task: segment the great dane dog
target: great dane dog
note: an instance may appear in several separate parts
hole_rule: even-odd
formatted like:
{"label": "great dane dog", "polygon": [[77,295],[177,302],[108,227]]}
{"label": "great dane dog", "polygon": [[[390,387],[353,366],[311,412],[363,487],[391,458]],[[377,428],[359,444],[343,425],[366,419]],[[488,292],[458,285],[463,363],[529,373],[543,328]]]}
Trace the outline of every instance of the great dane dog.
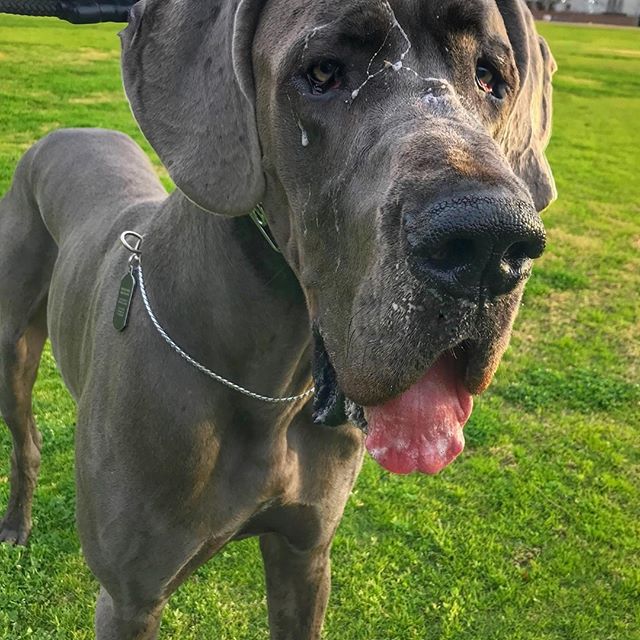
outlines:
{"label": "great dane dog", "polygon": [[[86,560],[101,584],[95,621],[98,640],[155,639],[165,603],[180,583],[229,541],[259,535],[266,573],[272,639],[319,639],[330,587],[329,548],[366,450],[390,472],[437,472],[460,453],[473,396],[487,389],[507,344],[533,260],[542,254],[546,237],[539,214],[556,196],[544,151],[550,134],[552,57],[522,0],[141,0],[122,36],[124,85],[136,119],[178,187],[168,196],[141,150],[123,134],[100,130],[63,130],[50,135],[26,152],[0,208],[0,407],[13,436],[11,491],[0,539],[24,545],[30,530],[32,497],[39,465],[41,440],[32,415],[31,390],[47,335],[64,380],[77,402],[77,521]],[[212,371],[253,392],[286,402],[268,402],[218,383],[175,352],[153,323],[141,296],[143,283],[154,316],[176,345]],[[137,280],[125,331],[117,331],[112,322],[121,279],[130,267]],[[247,215],[261,203],[278,254]],[[139,260],[118,241],[124,230],[143,235]],[[306,394],[315,379],[315,401]]]}

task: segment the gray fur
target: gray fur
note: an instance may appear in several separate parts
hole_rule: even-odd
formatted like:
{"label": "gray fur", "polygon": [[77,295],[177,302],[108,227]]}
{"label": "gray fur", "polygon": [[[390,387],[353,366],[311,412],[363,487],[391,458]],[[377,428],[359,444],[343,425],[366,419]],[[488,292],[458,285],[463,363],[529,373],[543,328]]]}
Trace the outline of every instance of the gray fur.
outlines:
{"label": "gray fur", "polygon": [[[180,583],[230,540],[259,534],[267,578],[271,638],[278,640],[318,640],[329,593],[329,548],[363,458],[363,434],[349,423],[333,428],[313,424],[310,403],[271,407],[214,383],[176,356],[154,331],[136,295],[127,331],[117,333],[111,323],[119,281],[126,271],[128,255],[117,239],[124,229],[142,232],[145,281],[156,313],[174,340],[211,369],[252,390],[272,396],[299,394],[311,383],[312,324],[324,345],[337,384],[351,406],[379,404],[412,385],[439,354],[463,341],[470,346],[465,382],[476,393],[487,386],[506,347],[526,277],[506,294],[484,299],[459,298],[441,290],[411,267],[402,232],[406,211],[425,211],[416,226],[428,225],[432,204],[457,193],[486,194],[540,209],[550,201],[552,179],[542,152],[548,139],[550,60],[519,0],[480,3],[483,26],[513,50],[523,84],[501,110],[487,111],[439,45],[461,29],[455,18],[435,21],[454,0],[427,3],[285,0],[226,2],[143,0],[123,37],[125,85],[136,117],[182,191],[167,196],[142,151],[123,134],[99,130],[65,130],[50,135],[24,154],[0,211],[0,409],[15,439],[10,502],[0,529],[0,540],[24,545],[31,526],[31,501],[39,464],[40,437],[31,412],[31,389],[44,340],[48,333],[62,376],[77,402],[77,521],[85,558],[102,586],[95,617],[98,640],[155,639],[164,605]],[[359,87],[368,63],[403,62],[367,81],[355,98],[322,102],[309,99],[300,88],[299,67],[332,47],[332,39],[344,28],[362,33],[362,48],[341,50]],[[244,214],[261,199],[283,256],[274,253]],[[473,30],[457,53],[474,61]],[[379,35],[389,32],[389,48],[373,59]],[[521,95],[533,98],[534,118],[523,115]],[[393,20],[404,26],[412,48],[401,58],[408,42]]]}

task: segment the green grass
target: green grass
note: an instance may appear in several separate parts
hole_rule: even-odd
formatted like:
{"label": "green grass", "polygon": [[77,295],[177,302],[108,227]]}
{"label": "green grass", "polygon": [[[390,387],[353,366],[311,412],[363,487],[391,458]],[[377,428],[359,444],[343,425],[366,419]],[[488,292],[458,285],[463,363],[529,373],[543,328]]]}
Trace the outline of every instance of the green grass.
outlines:
{"label": "green grass", "polygon": [[[640,189],[637,176],[640,163],[640,31],[542,25],[561,68],[556,81],[555,135],[549,153],[562,197],[545,215],[550,245],[530,284],[514,338],[494,386],[480,401],[467,429],[468,447],[462,458],[438,477],[392,477],[367,460],[335,542],[333,591],[325,637],[346,640],[640,640],[640,352]],[[28,549],[0,547],[0,638],[89,639],[97,585],[83,563],[74,526],[73,442],[74,408],[47,352],[36,389],[35,411],[44,436],[43,466],[34,513],[35,529]],[[18,157],[36,139],[61,126],[102,126],[120,129],[141,140],[120,90],[115,26],[73,28],[55,21],[2,17],[0,21],[0,193],[6,189]],[[183,586],[169,604],[162,627],[166,638],[268,639],[262,572],[255,541],[231,545]],[[4,429],[0,434],[0,505],[7,503],[10,438]]]}

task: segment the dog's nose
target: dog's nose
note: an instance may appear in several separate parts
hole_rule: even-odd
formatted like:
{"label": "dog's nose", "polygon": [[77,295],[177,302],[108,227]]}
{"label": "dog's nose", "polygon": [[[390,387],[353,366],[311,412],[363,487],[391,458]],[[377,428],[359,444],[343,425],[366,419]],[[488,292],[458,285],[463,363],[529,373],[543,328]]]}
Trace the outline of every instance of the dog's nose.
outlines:
{"label": "dog's nose", "polygon": [[427,277],[447,293],[460,297],[474,298],[481,289],[493,297],[511,292],[520,282],[529,276],[533,259],[540,257],[545,249],[546,235],[542,221],[532,205],[518,200],[476,196],[466,196],[441,202],[420,213],[412,212],[404,215],[405,230],[412,268],[418,277]]}

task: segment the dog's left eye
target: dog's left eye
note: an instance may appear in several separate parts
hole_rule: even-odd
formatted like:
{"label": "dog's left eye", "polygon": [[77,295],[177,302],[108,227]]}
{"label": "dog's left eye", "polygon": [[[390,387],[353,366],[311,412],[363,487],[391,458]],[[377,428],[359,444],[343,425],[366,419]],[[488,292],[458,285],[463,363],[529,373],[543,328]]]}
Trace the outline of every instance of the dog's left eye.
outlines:
{"label": "dog's left eye", "polygon": [[481,61],[477,64],[476,71],[476,83],[480,89],[500,100],[506,98],[506,84],[498,71],[489,64]]}
{"label": "dog's left eye", "polygon": [[336,89],[340,87],[341,81],[341,68],[340,64],[334,61],[326,60],[313,65],[307,72],[307,76],[312,92],[317,95],[322,94],[331,89]]}

